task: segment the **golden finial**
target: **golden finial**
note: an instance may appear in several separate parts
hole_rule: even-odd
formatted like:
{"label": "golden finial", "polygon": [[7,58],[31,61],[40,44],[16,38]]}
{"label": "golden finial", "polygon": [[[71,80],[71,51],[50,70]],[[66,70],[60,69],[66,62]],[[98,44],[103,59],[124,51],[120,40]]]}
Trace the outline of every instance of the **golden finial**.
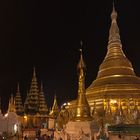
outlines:
{"label": "golden finial", "polygon": [[54,100],[53,107],[52,108],[53,110],[58,109],[57,98],[55,93]]}
{"label": "golden finial", "polygon": [[120,42],[120,38],[119,29],[117,23],[117,13],[115,9],[114,2],[113,0],[113,7],[111,15],[111,19],[112,21],[109,33],[109,45],[111,43],[115,43],[113,42],[118,43],[120,44],[121,40]]}
{"label": "golden finial", "polygon": [[78,87],[79,85],[78,92],[78,93],[83,92],[81,93],[85,92],[85,75],[84,77],[85,73],[85,65],[82,54],[82,49],[80,49],[81,54],[80,55],[80,60],[78,64],[79,80],[78,84],[79,82]]}
{"label": "golden finial", "polygon": [[36,69],[37,68],[33,67],[33,74],[32,81],[37,81],[36,74]]}
{"label": "golden finial", "polygon": [[81,39],[80,44],[81,48],[79,50],[82,56],[82,52],[83,42]]}
{"label": "golden finial", "polygon": [[117,16],[117,12],[115,10],[115,5],[113,0],[113,5],[112,12],[111,16],[112,22],[116,22]]}
{"label": "golden finial", "polygon": [[77,67],[79,69],[77,70],[84,69],[85,69],[86,66],[85,65],[83,58],[83,54],[81,53],[83,53],[82,49],[79,49],[80,53],[80,60]]}
{"label": "golden finial", "polygon": [[59,111],[58,105],[57,102],[56,95],[55,93],[53,105],[51,110],[49,114],[51,116],[56,117],[58,115]]}
{"label": "golden finial", "polygon": [[114,0],[113,1],[112,5],[113,3],[113,11],[115,11],[115,4]]}

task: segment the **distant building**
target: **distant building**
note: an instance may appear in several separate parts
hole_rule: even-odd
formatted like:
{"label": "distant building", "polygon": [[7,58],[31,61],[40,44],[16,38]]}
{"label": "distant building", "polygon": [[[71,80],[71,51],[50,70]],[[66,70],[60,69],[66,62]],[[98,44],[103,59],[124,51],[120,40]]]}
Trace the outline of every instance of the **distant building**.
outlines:
{"label": "distant building", "polygon": [[[22,99],[20,93],[19,85],[18,83],[16,95],[14,98],[12,94],[11,97],[9,101],[8,111],[6,116],[0,115],[0,122],[1,120],[0,130],[3,129],[5,130],[2,131],[6,131],[5,128],[4,128],[6,125],[2,123],[4,119],[4,120],[8,120],[8,125],[12,122],[11,119],[16,119],[17,123],[16,123],[20,130],[27,128],[35,128],[40,127],[38,128],[43,128],[48,126],[48,119],[49,113],[45,98],[45,96],[43,90],[43,86],[41,83],[41,87],[39,91],[37,80],[35,69],[34,67],[33,75],[30,87],[29,93],[28,93],[24,103],[24,107],[23,104]],[[10,126],[6,129],[11,130]],[[2,129],[2,124],[5,126]],[[15,116],[13,115],[14,113],[15,115]],[[1,109],[0,111],[1,113]]]}
{"label": "distant building", "polygon": [[0,135],[3,135],[5,133],[7,135],[14,135],[18,133],[20,133],[20,126],[21,122],[19,121],[18,116],[15,111],[14,99],[12,95],[9,101],[9,105],[7,114],[3,115],[1,112],[1,108],[0,111]]}
{"label": "distant building", "polygon": [[45,98],[43,90],[43,86],[41,84],[41,88],[39,92],[39,90],[37,80],[35,69],[34,67],[33,75],[30,87],[29,93],[27,95],[24,105],[24,115],[26,123],[26,127],[31,127],[29,128],[38,127],[38,126],[41,127],[41,125],[44,125],[42,124],[47,122],[46,121],[48,113],[48,109]]}

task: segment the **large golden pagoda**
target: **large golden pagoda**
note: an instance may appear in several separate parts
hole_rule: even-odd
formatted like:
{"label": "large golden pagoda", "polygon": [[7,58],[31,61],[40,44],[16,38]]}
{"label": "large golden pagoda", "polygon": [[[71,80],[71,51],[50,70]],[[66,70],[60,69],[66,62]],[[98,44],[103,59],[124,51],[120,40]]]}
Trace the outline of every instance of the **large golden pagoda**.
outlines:
{"label": "large golden pagoda", "polygon": [[[111,26],[109,32],[109,37],[107,49],[107,53],[104,59],[99,68],[99,70],[96,78],[92,83],[86,90],[86,93],[87,99],[91,109],[91,114],[92,114],[94,118],[108,118],[109,122],[112,123],[125,123],[129,124],[134,123],[140,123],[139,112],[140,114],[140,79],[135,73],[131,63],[127,58],[124,53],[122,49],[122,45],[120,37],[119,29],[117,23],[117,13],[115,9],[113,4],[113,9],[111,15]],[[71,101],[69,106],[70,110],[71,111],[75,109],[76,107],[76,101]],[[119,119],[114,117],[119,116]]]}
{"label": "large golden pagoda", "polygon": [[112,19],[111,26],[109,32],[109,38],[107,50],[107,53],[101,65],[100,65],[97,77],[87,89],[86,91],[88,100],[91,107],[94,111],[93,105],[94,107],[96,104],[96,109],[99,114],[101,115],[107,106],[110,106],[112,114],[113,113],[117,113],[118,110],[123,112],[124,114],[135,110],[140,112],[140,79],[135,73],[131,63],[127,58],[124,53],[122,49],[122,42],[121,44],[119,29],[117,23],[117,13],[113,5],[113,10],[111,16],[111,21]]}

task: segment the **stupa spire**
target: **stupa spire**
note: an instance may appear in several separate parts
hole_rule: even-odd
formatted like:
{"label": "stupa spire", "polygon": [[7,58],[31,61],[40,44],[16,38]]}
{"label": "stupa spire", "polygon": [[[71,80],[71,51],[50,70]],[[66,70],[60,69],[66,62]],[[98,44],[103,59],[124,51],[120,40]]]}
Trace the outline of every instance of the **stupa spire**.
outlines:
{"label": "stupa spire", "polygon": [[28,110],[28,111],[27,115],[28,114],[34,115],[38,113],[39,98],[39,90],[37,80],[35,68],[33,70],[33,75],[30,87],[29,94],[27,97],[28,97],[28,104],[26,106],[26,110]]}
{"label": "stupa spire", "polygon": [[15,106],[15,100],[13,96],[13,94],[11,94],[11,97],[9,101],[8,112],[15,112],[16,111]]}
{"label": "stupa spire", "polygon": [[52,110],[58,110],[58,106],[56,96],[55,94],[54,99]]}
{"label": "stupa spire", "polygon": [[111,43],[119,43],[120,44],[121,43],[119,29],[117,23],[117,13],[115,9],[114,2],[113,3],[113,9],[111,15],[111,21],[112,19],[111,26],[109,32],[109,43],[108,41],[109,45]]}
{"label": "stupa spire", "polygon": [[24,114],[24,110],[21,97],[20,93],[19,84],[18,82],[17,86],[17,90],[15,98],[15,106],[17,115],[23,115]]}
{"label": "stupa spire", "polygon": [[105,58],[103,62],[100,66],[100,67],[97,78],[109,76],[114,75],[135,75],[135,74],[130,61],[127,59],[122,49],[122,44],[121,42],[119,28],[117,22],[117,12],[116,12],[114,4],[113,5],[113,9],[111,15],[111,24],[109,32],[109,37],[108,42],[107,53]]}
{"label": "stupa spire", "polygon": [[113,1],[113,6],[111,16],[111,24],[109,32],[108,47],[108,51],[106,57],[106,58],[117,57],[125,57],[125,54],[123,53],[122,46],[120,38],[120,33],[119,28],[117,22],[117,12],[116,12],[114,3]]}
{"label": "stupa spire", "polygon": [[36,70],[34,66],[33,70],[33,74],[32,81],[37,81],[36,74]]}
{"label": "stupa spire", "polygon": [[79,86],[78,90],[78,94],[86,92],[85,91],[85,78],[84,73],[85,75],[85,69],[86,67],[84,62],[82,53],[82,49],[78,50],[80,51],[80,60],[77,67],[79,74],[79,82],[78,86]]}
{"label": "stupa spire", "polygon": [[90,109],[85,93],[86,93],[85,88],[85,64],[83,60],[82,49],[80,49],[80,60],[78,64],[78,71],[79,75],[78,86],[78,96],[76,104],[76,112],[74,117],[74,121],[88,121],[92,119],[91,115],[90,114]]}
{"label": "stupa spire", "polygon": [[49,115],[53,117],[57,117],[57,116],[59,112],[59,110],[57,102],[56,95],[54,96],[54,100],[52,108],[49,114]]}

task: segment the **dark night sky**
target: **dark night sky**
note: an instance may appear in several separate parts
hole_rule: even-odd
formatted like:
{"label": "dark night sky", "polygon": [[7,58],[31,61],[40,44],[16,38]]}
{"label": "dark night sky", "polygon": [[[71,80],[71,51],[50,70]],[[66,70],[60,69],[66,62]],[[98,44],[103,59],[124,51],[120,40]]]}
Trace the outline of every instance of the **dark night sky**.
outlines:
{"label": "dark night sky", "polygon": [[[76,66],[79,59],[79,54],[78,50],[80,47],[80,40],[83,40],[84,59],[87,66],[86,82],[86,86],[89,86],[96,77],[99,66],[103,59],[106,53],[108,37],[108,33],[110,25],[110,16],[112,9],[112,0],[96,1],[92,0],[83,2],[79,0],[6,0],[0,1],[0,94],[2,101],[3,109],[6,109],[9,97],[12,92],[15,95],[17,84],[19,82],[22,97],[25,97],[26,94],[31,82],[33,66],[36,67],[38,82],[43,82],[46,98],[49,107],[52,103],[55,92],[57,94],[59,106],[66,101],[76,98],[77,94],[77,77]],[[118,25],[119,25],[123,49],[126,55],[133,64],[136,74],[140,77],[140,40],[140,23],[139,0],[116,0],[115,5],[118,12]]]}

